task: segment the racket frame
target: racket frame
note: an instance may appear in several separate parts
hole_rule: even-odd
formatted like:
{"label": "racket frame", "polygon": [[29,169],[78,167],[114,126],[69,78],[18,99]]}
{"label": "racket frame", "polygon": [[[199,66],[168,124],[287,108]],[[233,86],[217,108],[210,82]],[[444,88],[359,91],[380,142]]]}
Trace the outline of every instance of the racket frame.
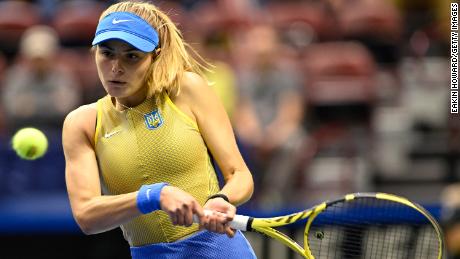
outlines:
{"label": "racket frame", "polygon": [[[308,244],[308,234],[312,223],[318,215],[329,207],[340,202],[347,202],[355,199],[366,198],[376,198],[382,200],[386,200],[402,204],[414,209],[427,218],[434,228],[438,238],[438,244],[439,248],[438,255],[438,259],[443,259],[444,243],[443,234],[440,225],[428,211],[421,206],[402,197],[396,195],[384,193],[355,193],[345,195],[344,197],[336,200],[323,202],[309,209],[288,215],[269,218],[255,218],[249,217],[246,222],[246,224],[242,223],[238,224],[247,226],[242,230],[259,232],[275,239],[279,241],[305,258],[312,259],[314,258]],[[304,233],[304,247],[302,247],[290,237],[272,227],[285,226],[307,218],[307,221]]]}

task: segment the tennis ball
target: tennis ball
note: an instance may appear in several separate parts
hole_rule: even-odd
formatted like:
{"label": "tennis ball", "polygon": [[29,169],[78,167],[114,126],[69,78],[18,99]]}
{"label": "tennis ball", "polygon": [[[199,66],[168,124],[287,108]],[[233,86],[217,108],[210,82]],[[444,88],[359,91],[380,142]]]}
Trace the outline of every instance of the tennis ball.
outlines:
{"label": "tennis ball", "polygon": [[16,151],[17,155],[23,159],[34,160],[41,157],[46,153],[48,146],[48,142],[47,138],[43,132],[35,128],[23,128],[16,132],[12,139],[12,148]]}

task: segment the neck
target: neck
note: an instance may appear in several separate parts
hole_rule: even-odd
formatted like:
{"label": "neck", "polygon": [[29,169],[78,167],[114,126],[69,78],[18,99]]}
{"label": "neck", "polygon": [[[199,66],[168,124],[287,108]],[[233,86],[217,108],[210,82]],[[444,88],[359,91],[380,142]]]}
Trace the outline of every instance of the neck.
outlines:
{"label": "neck", "polygon": [[130,108],[137,106],[143,102],[147,97],[147,94],[146,89],[142,89],[137,93],[128,97],[114,97],[113,101],[116,109],[121,111]]}

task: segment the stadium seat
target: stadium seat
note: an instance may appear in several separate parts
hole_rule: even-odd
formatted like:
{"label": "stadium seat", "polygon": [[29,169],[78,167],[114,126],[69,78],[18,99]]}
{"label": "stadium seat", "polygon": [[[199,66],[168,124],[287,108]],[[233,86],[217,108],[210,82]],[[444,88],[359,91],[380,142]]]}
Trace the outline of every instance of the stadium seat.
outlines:
{"label": "stadium seat", "polygon": [[365,47],[358,43],[352,42],[333,42],[312,45],[308,50],[304,60],[306,78],[305,93],[307,101],[310,105],[339,105],[353,103],[371,103],[375,97],[374,77],[376,68],[375,63],[371,55]]}
{"label": "stadium seat", "polygon": [[99,20],[100,15],[106,6],[99,2],[80,0],[74,0],[72,1],[62,1],[56,9],[56,12],[53,19],[52,24],[58,33],[61,40],[62,45],[67,46],[79,46],[86,47],[90,46],[93,37]]}
{"label": "stadium seat", "polygon": [[377,63],[384,65],[395,65],[401,58],[399,46],[401,42],[403,34],[403,21],[401,15],[394,5],[388,1],[358,1],[353,4],[345,5],[339,10],[337,10],[341,33],[344,38],[350,40],[356,40],[361,42],[369,49],[376,59]]}
{"label": "stadium seat", "polygon": [[290,30],[303,28],[303,33],[311,37],[313,41],[321,41],[335,39],[338,37],[338,31],[336,21],[331,16],[325,4],[321,2],[311,2],[307,3],[301,2],[292,2],[282,3],[275,2],[267,5],[267,11],[271,17],[272,21],[277,28],[286,32],[288,34]]}
{"label": "stadium seat", "polygon": [[22,34],[28,27],[41,23],[41,18],[39,8],[32,3],[21,1],[0,1],[0,50],[6,57],[8,61],[12,61],[18,51],[20,38]]}

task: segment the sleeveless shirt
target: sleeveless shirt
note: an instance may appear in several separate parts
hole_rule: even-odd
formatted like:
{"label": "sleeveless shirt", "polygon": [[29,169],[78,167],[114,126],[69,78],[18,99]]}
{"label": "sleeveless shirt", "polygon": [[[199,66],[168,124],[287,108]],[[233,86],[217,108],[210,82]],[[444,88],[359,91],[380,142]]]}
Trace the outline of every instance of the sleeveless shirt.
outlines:
{"label": "sleeveless shirt", "polygon": [[[116,110],[109,95],[97,101],[97,117],[95,137],[95,149],[98,165],[103,195],[115,195],[137,191],[142,185],[162,182],[166,182],[187,192],[196,198],[202,206],[206,201],[207,197],[219,191],[218,181],[205,143],[195,122],[188,116],[177,108],[165,93],[158,108],[153,98],[147,99],[138,106],[122,111]],[[198,225],[194,223],[191,227],[173,226],[168,214],[160,210],[148,214],[142,215],[120,226],[124,236],[131,246],[140,246],[148,244],[164,242],[172,242],[195,233],[198,229]]]}

